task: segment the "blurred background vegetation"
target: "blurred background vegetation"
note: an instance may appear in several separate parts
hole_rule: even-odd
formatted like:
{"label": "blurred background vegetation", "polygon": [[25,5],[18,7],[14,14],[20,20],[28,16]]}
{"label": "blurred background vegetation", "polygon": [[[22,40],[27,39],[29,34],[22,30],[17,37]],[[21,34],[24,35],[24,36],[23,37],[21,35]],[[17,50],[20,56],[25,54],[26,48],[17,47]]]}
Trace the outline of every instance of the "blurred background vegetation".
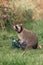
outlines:
{"label": "blurred background vegetation", "polygon": [[43,0],[25,0],[27,1],[23,0],[0,0],[0,26],[2,30],[5,30],[6,28],[10,28],[8,29],[12,28],[13,25],[19,22],[20,23],[27,22],[25,21],[31,22],[36,20],[40,20],[38,19],[42,20],[43,18],[43,5],[42,7],[43,3]]}

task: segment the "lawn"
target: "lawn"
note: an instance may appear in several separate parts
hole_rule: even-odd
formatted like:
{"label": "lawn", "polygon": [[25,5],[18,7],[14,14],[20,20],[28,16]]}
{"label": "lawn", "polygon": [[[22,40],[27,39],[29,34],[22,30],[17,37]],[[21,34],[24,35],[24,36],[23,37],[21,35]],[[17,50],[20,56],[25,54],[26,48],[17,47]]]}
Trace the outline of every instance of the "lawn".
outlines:
{"label": "lawn", "polygon": [[[12,36],[16,37],[14,38],[17,39],[17,35],[16,32],[13,32],[9,31],[11,32],[3,31],[5,32],[1,31],[0,32],[0,65],[43,65],[43,48],[41,49],[37,49],[27,50],[24,55],[21,54],[25,51],[21,49],[17,49],[16,47],[16,49],[12,48],[11,40]],[[31,22],[25,22],[23,23],[25,27],[26,28],[31,30],[36,33],[37,37],[38,37],[39,45],[42,45],[43,47],[43,21],[37,20],[39,21]]]}

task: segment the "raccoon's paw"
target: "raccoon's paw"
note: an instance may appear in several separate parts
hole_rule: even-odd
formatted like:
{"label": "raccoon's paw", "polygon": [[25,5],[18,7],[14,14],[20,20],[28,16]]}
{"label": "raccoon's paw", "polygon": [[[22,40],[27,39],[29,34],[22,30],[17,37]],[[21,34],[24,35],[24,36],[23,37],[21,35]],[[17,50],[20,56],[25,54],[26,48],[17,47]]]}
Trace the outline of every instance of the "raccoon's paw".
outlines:
{"label": "raccoon's paw", "polygon": [[37,49],[42,49],[42,46],[40,45],[38,45]]}

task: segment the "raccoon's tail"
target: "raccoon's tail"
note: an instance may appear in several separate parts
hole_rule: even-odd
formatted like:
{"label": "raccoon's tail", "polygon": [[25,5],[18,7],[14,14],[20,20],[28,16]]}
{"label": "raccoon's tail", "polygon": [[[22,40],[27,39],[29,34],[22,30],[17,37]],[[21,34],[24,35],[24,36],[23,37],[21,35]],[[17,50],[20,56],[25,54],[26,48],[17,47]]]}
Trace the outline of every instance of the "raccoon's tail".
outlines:
{"label": "raccoon's tail", "polygon": [[42,49],[42,47],[43,46],[39,45],[38,44],[37,49]]}

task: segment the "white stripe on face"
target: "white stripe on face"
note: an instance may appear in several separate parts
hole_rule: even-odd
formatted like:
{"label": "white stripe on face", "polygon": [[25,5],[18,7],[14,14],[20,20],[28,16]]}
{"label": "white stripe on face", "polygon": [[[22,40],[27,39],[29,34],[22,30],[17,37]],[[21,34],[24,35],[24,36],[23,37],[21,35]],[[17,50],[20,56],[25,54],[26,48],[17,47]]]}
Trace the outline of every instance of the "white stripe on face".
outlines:
{"label": "white stripe on face", "polygon": [[14,28],[15,30],[15,25]]}
{"label": "white stripe on face", "polygon": [[18,29],[19,32],[21,28],[19,25],[16,25]]}

